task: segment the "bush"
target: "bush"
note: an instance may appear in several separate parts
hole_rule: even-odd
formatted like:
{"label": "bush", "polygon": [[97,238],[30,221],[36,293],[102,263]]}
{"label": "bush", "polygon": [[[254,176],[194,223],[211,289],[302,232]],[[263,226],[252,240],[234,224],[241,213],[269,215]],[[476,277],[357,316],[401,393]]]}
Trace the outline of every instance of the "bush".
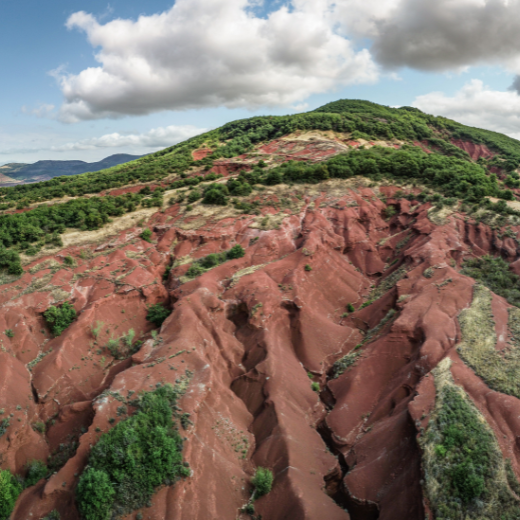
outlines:
{"label": "bush", "polygon": [[48,325],[50,325],[52,331],[55,336],[58,336],[73,322],[77,315],[76,311],[69,302],[65,302],[61,307],[52,306],[44,313],[44,317]]}
{"label": "bush", "polygon": [[97,339],[100,332],[104,324],[104,322],[97,320],[96,322],[96,326],[92,326],[91,329],[92,334],[95,339]]}
{"label": "bush", "polygon": [[237,244],[227,251],[219,253],[212,253],[194,262],[190,267],[186,273],[186,276],[190,278],[194,278],[202,274],[207,270],[217,266],[229,260],[241,258],[245,255],[245,251],[243,247]]}
{"label": "bush", "polygon": [[42,421],[36,421],[32,426],[35,431],[42,434],[45,434],[46,430],[46,426],[44,422]]}
{"label": "bush", "polygon": [[206,271],[199,264],[195,263],[193,263],[190,267],[186,273],[186,276],[190,278],[194,278],[204,273]]}
{"label": "bush", "polygon": [[228,201],[229,191],[225,184],[215,184],[215,183],[208,186],[204,191],[203,204],[216,205],[226,205]]}
{"label": "bush", "polygon": [[159,328],[162,324],[170,314],[171,312],[169,309],[165,308],[163,304],[158,303],[150,306],[146,317],[147,320],[153,323]]}
{"label": "bush", "polygon": [[308,264],[306,264],[304,268],[305,270],[305,271],[309,272],[312,271],[312,267]]}
{"label": "bush", "polygon": [[3,269],[7,270],[8,273],[12,275],[19,275],[23,274],[23,270],[19,254],[13,250],[9,250],[4,247],[0,244],[0,270]]}
{"label": "bush", "polygon": [[10,420],[9,418],[5,418],[0,421],[0,437],[1,437],[5,434],[7,430],[10,425]]}
{"label": "bush", "polygon": [[189,204],[193,203],[202,198],[202,194],[197,190],[194,190],[189,194],[188,198],[188,202]]}
{"label": "bush", "polygon": [[60,515],[58,511],[57,510],[53,510],[47,515],[43,518],[40,520],[60,520]]}
{"label": "bush", "polygon": [[348,312],[350,313],[355,312],[355,308],[352,303],[348,303],[346,307]]}
{"label": "bush", "polygon": [[78,486],[77,498],[80,511],[87,520],[106,520],[112,516],[124,515],[134,510],[147,505],[157,487],[163,485],[171,485],[182,476],[189,476],[190,470],[182,462],[182,439],[172,418],[172,411],[181,392],[178,388],[167,385],[158,388],[154,391],[141,394],[137,400],[131,403],[138,408],[136,414],[121,421],[108,432],[102,435],[98,442],[91,450],[88,463],[88,468],[81,477]]}
{"label": "bush", "polygon": [[22,490],[21,486],[9,470],[0,470],[0,520],[7,520],[9,517],[13,509],[17,499]]}
{"label": "bush", "polygon": [[469,276],[482,283],[496,294],[505,298],[511,304],[520,307],[520,277],[511,271],[508,264],[500,257],[495,258],[489,255],[480,258],[464,260],[462,274]]}
{"label": "bush", "polygon": [[115,359],[119,359],[120,355],[119,349],[120,345],[120,339],[112,337],[108,340],[108,341],[106,346],[109,352]]}
{"label": "bush", "polygon": [[82,516],[87,520],[109,520],[116,493],[108,475],[105,471],[89,467],[82,475],[77,486],[76,495],[79,510]]}
{"label": "bush", "polygon": [[238,244],[234,245],[231,249],[227,251],[227,258],[231,260],[232,259],[236,259],[241,258],[245,255],[245,251],[243,247]]}
{"label": "bush", "polygon": [[151,242],[152,232],[149,228],[145,228],[142,232],[140,236],[142,239],[148,242]]}
{"label": "bush", "polygon": [[32,486],[47,476],[49,472],[47,467],[42,461],[38,460],[33,460],[26,465],[27,472],[24,483],[24,487],[27,488]]}
{"label": "bush", "polygon": [[15,334],[12,329],[6,329],[4,333],[5,333],[5,334],[8,338],[12,338],[16,335]]}
{"label": "bush", "polygon": [[75,263],[74,258],[71,256],[66,256],[64,259],[64,264],[69,266],[73,266]]}
{"label": "bush", "polygon": [[319,393],[320,391],[320,387],[319,383],[315,382],[314,382],[312,383],[311,384],[311,388],[314,392]]}
{"label": "bush", "polygon": [[273,475],[270,469],[258,467],[252,480],[252,483],[255,489],[255,498],[258,498],[267,494],[271,491],[273,482]]}

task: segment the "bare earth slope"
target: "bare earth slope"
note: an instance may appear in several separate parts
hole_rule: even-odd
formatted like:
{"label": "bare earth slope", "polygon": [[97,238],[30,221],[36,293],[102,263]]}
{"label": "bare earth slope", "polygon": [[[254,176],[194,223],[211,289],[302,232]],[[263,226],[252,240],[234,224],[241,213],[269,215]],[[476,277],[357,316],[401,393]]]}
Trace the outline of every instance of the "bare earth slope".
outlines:
{"label": "bare earth slope", "polygon": [[[514,475],[520,475],[520,400],[486,384],[481,365],[464,362],[461,341],[479,341],[459,317],[473,308],[475,323],[487,323],[492,350],[516,347],[509,303],[490,292],[489,308],[478,305],[475,281],[460,272],[464,258],[498,253],[511,263],[518,259],[517,225],[507,235],[454,210],[441,211],[402,195],[419,193],[420,189],[354,179],[307,185],[267,187],[252,196],[260,202],[260,215],[243,214],[231,207],[173,204],[146,215],[145,221],[78,247],[63,237],[67,248],[29,263],[22,278],[0,286],[0,330],[12,329],[14,336],[0,338],[0,419],[9,417],[9,425],[0,439],[0,467],[22,475],[31,459],[49,460],[55,473],[22,492],[10,519],[40,519],[56,508],[64,520],[79,520],[74,489],[97,438],[126,416],[120,409],[133,393],[154,389],[158,383],[175,383],[188,373],[189,385],[178,406],[190,416],[181,431],[192,476],[157,491],[149,507],[126,517],[159,520],[249,519],[241,509],[251,496],[250,480],[256,466],[271,468],[275,477],[272,491],[255,502],[256,515],[266,520],[421,520],[440,516],[430,470],[435,461],[429,433],[447,398],[442,393],[454,388],[496,440],[500,476],[508,459]],[[301,157],[316,162],[365,143],[322,134],[286,137],[263,145],[257,153],[274,162]],[[237,245],[244,247],[245,257],[226,262],[191,280],[184,276],[193,260]],[[53,339],[42,316],[46,308],[71,300],[79,316],[61,335]],[[116,360],[106,347],[110,338],[125,335],[132,328],[143,343],[138,353]],[[160,302],[174,309],[158,331],[146,320],[147,306]],[[216,162],[213,171],[228,175],[242,168],[247,158]],[[495,518],[494,514],[469,509],[466,518]],[[489,150],[464,146],[474,159]],[[151,243],[139,237],[145,226],[153,230]],[[503,490],[518,502],[512,479]]]}

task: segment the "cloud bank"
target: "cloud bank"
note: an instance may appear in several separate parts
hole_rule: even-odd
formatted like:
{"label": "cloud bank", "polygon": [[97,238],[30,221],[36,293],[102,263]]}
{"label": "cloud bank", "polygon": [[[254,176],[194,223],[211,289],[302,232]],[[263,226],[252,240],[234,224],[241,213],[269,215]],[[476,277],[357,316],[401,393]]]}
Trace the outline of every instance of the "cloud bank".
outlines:
{"label": "cloud bank", "polygon": [[189,125],[184,126],[175,126],[161,127],[154,129],[142,134],[131,134],[127,135],[116,133],[107,134],[100,137],[86,139],[57,146],[50,147],[52,151],[58,151],[63,152],[74,151],[93,150],[103,148],[116,148],[133,147],[134,149],[141,148],[164,148],[185,140],[196,135],[206,132],[208,130]]}
{"label": "cloud bank", "polygon": [[[59,68],[52,72],[59,83],[65,99],[56,117],[64,122],[147,114],[164,110],[181,110],[224,106],[230,108],[257,108],[261,106],[298,106],[312,94],[326,92],[346,85],[373,83],[383,74],[406,67],[428,71],[455,71],[481,64],[499,65],[520,75],[520,0],[283,0],[275,10],[262,17],[253,10],[263,5],[262,0],[177,0],[171,9],[155,15],[141,16],[136,20],[118,19],[105,22],[83,11],[75,13],[67,20],[67,28],[83,31],[96,52],[97,65],[73,74]],[[520,79],[514,84],[520,92]]]}
{"label": "cloud bank", "polygon": [[509,135],[520,140],[520,97],[514,91],[495,91],[488,88],[479,80],[472,80],[454,95],[450,97],[441,92],[435,92],[417,97],[413,103],[413,106],[433,115],[441,115],[455,120],[467,125],[492,130]]}
{"label": "cloud bank", "polygon": [[67,28],[83,30],[92,46],[100,49],[95,56],[100,66],[87,68],[78,74],[58,74],[58,80],[65,98],[58,117],[65,122],[129,115],[139,115],[167,109],[176,110],[221,106],[230,107],[286,106],[301,101],[312,94],[326,91],[341,85],[375,82],[378,76],[377,69],[367,49],[355,51],[350,41],[336,32],[332,21],[333,5],[327,0],[295,0],[262,18],[252,14],[250,0],[177,0],[172,9],[160,14],[139,17],[136,21],[118,19],[104,24],[84,11],[73,14],[67,21]]}

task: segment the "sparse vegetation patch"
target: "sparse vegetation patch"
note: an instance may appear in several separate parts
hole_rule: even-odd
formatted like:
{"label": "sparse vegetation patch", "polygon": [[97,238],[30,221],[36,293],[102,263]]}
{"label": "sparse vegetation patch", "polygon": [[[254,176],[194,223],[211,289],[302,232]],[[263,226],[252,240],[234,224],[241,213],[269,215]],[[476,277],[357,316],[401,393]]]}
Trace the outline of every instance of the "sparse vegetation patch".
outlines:
{"label": "sparse vegetation patch", "polygon": [[462,388],[454,384],[450,369],[451,359],[445,358],[434,371],[436,390],[436,399],[435,408],[426,432],[420,439],[424,459],[425,489],[436,519],[467,519],[512,520],[520,516],[520,504],[513,494],[507,480],[506,465],[496,439],[492,431]]}

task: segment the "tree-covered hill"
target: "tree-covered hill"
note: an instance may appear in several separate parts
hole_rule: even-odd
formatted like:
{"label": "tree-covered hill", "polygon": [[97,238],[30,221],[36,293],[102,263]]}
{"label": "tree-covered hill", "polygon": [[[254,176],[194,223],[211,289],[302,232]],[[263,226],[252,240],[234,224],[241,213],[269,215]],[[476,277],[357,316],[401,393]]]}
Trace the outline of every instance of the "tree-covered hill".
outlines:
{"label": "tree-covered hill", "polygon": [[[407,182],[416,181],[439,192],[444,196],[462,200],[471,205],[482,204],[495,211],[505,214],[517,214],[503,202],[492,204],[487,197],[511,200],[518,198],[514,190],[520,186],[520,179],[516,170],[520,165],[520,141],[494,132],[468,127],[445,118],[432,116],[410,107],[392,108],[361,100],[339,100],[311,112],[286,116],[261,116],[231,122],[219,128],[142,158],[104,170],[80,175],[55,177],[49,181],[0,189],[0,269],[7,268],[13,275],[22,272],[17,252],[37,253],[46,244],[60,244],[59,235],[69,228],[88,230],[99,228],[111,219],[140,207],[162,206],[162,191],[207,182],[202,191],[196,191],[190,196],[194,202],[198,198],[209,204],[227,204],[230,197],[250,193],[254,185],[288,183],[316,183],[329,178],[348,178],[359,174],[378,182],[384,178]],[[249,154],[255,164],[255,146],[296,132],[313,130],[332,131],[347,143],[383,141],[393,145],[388,147],[375,146],[340,154],[318,165],[301,162],[284,164],[266,168],[264,164],[246,169],[226,184],[207,184],[217,177],[210,172],[215,160]],[[142,189],[139,194],[129,193],[117,196],[83,197],[114,188],[157,181],[163,184],[152,193],[149,188]],[[467,152],[453,144],[454,139],[486,145],[491,154],[473,161]],[[201,160],[195,160],[191,152],[203,146],[212,151]],[[56,201],[66,196],[75,198],[66,202]],[[29,209],[30,204],[52,202]],[[26,211],[14,214],[14,209]]]}

